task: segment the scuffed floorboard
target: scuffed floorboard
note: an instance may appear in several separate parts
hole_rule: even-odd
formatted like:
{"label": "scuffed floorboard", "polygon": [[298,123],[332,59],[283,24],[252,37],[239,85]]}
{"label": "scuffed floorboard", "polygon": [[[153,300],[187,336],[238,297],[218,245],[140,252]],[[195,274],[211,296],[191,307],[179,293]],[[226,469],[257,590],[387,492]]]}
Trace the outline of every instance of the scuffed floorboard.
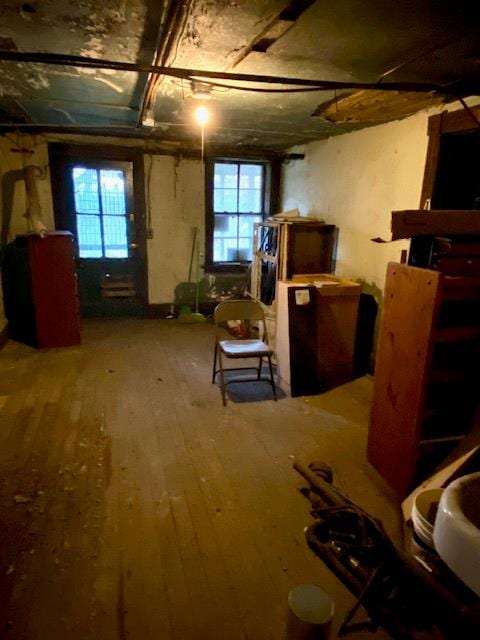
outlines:
{"label": "scuffed floorboard", "polygon": [[[372,381],[363,378],[320,397],[305,399],[282,398],[277,404],[270,399],[254,402],[232,402],[223,409],[218,388],[210,383],[213,333],[211,325],[184,325],[167,321],[126,319],[84,322],[82,347],[36,351],[11,341],[0,354],[0,637],[14,640],[154,640],[226,639],[277,640],[283,636],[288,590],[302,582],[315,582],[327,590],[337,602],[336,626],[354,599],[306,547],[302,530],[310,520],[307,505],[297,491],[302,482],[291,469],[293,455],[325,460],[334,465],[337,483],[366,508],[379,517],[396,540],[400,534],[400,515],[394,502],[367,468],[364,453]],[[365,632],[352,637],[371,637]]]}

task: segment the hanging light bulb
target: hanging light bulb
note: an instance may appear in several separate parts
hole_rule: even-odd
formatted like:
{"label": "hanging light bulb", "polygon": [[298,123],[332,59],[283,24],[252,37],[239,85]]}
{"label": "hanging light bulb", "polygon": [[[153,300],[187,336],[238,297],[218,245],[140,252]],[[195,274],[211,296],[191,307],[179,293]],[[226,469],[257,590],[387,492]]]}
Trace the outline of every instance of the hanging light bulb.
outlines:
{"label": "hanging light bulb", "polygon": [[195,118],[198,123],[199,124],[203,127],[205,126],[208,121],[210,116],[209,111],[206,106],[202,105],[201,105],[195,109]]}
{"label": "hanging light bulb", "polygon": [[205,143],[205,127],[208,122],[210,118],[210,113],[206,106],[200,105],[195,109],[194,114],[195,119],[200,126],[201,130],[201,157],[203,162],[204,157]]}

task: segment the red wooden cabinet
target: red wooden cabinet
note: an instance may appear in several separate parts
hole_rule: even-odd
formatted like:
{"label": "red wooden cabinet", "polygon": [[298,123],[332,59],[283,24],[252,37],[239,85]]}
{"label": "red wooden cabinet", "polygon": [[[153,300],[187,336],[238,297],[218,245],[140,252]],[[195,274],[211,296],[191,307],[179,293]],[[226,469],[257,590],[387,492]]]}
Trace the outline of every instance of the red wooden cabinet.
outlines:
{"label": "red wooden cabinet", "polygon": [[5,298],[10,337],[39,348],[72,346],[80,343],[80,325],[73,235],[67,231],[50,232],[44,239],[36,235],[19,236],[8,248],[4,268],[4,281],[6,285]]}

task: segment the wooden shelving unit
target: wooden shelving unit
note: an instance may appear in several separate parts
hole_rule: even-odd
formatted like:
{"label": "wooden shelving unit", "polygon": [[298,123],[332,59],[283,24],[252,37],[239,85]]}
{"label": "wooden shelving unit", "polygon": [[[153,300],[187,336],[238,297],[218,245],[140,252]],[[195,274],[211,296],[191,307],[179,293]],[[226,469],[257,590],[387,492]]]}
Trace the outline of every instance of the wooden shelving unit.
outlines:
{"label": "wooden shelving unit", "polygon": [[263,268],[266,263],[274,265],[275,270],[278,274],[279,248],[279,241],[278,224],[271,223],[267,221],[262,223],[255,223],[254,227],[253,254],[250,289],[250,294],[252,298],[258,301],[262,301],[262,282]]}
{"label": "wooden shelving unit", "polygon": [[250,294],[253,299],[262,303],[265,310],[268,334],[273,348],[276,342],[278,282],[292,278],[296,274],[333,273],[334,269],[338,228],[333,225],[307,220],[306,222],[271,220],[255,224],[254,229],[253,257],[251,271]]}
{"label": "wooden shelving unit", "polygon": [[[254,227],[254,254],[252,262],[251,287],[251,294],[254,299],[259,300],[269,305],[276,299],[276,281],[291,279],[294,274],[324,273],[333,273],[337,236],[337,230],[335,226],[316,221],[298,222],[293,222],[269,220],[261,223],[256,223]],[[264,287],[265,279],[265,267],[269,267],[273,272],[273,294],[266,299]]]}
{"label": "wooden shelving unit", "polygon": [[431,472],[470,429],[476,404],[479,400],[478,387],[478,365],[480,354],[480,282],[479,278],[451,277],[436,271],[390,262],[387,272],[382,323],[379,338],[375,374],[375,384],[368,444],[368,458],[371,463],[402,498]]}

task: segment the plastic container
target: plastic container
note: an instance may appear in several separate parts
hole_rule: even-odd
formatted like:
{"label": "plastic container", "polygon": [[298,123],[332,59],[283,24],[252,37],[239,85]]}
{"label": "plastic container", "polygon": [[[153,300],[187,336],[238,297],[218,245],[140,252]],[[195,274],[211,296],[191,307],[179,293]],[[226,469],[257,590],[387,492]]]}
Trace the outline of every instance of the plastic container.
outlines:
{"label": "plastic container", "polygon": [[446,564],[476,595],[480,597],[480,471],[459,478],[449,484],[442,495],[433,535],[435,547],[439,555]]}
{"label": "plastic container", "polygon": [[415,534],[421,542],[431,549],[434,549],[433,536],[434,525],[439,503],[444,489],[431,489],[420,492],[416,497],[412,509],[412,522]]}
{"label": "plastic container", "polygon": [[334,600],[316,584],[304,584],[296,587],[289,592],[288,599],[289,610],[287,623],[286,640],[329,640],[331,631],[331,626],[335,610]]}

